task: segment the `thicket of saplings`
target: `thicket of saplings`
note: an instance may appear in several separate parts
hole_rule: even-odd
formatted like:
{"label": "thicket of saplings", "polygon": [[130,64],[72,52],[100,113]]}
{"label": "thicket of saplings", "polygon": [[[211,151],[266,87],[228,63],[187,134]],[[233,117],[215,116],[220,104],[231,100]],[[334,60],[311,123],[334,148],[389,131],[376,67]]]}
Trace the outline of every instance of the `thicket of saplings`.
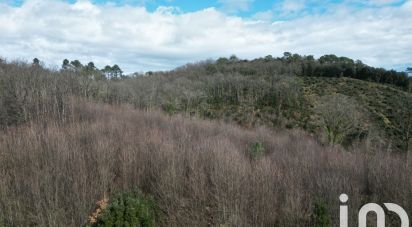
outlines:
{"label": "thicket of saplings", "polygon": [[[135,78],[106,79],[100,71],[71,68],[58,71],[47,70],[37,64],[7,63],[3,61],[0,65],[0,120],[2,127],[0,135],[0,225],[13,226],[77,226],[89,223],[88,216],[95,211],[95,202],[109,199],[109,204],[95,224],[109,224],[152,226],[164,225],[181,226],[229,225],[244,226],[319,226],[338,225],[339,193],[345,192],[350,195],[351,223],[355,223],[357,210],[365,202],[394,202],[412,211],[411,183],[409,157],[406,153],[388,153],[385,146],[377,147],[367,138],[360,142],[358,148],[344,151],[338,145],[359,126],[347,120],[357,114],[346,116],[339,102],[351,107],[355,105],[349,97],[337,95],[327,96],[315,110],[342,116],[343,125],[338,125],[324,115],[325,135],[332,146],[321,146],[316,139],[299,130],[279,131],[262,127],[241,128],[235,125],[185,117],[186,114],[171,117],[156,109],[161,108],[169,113],[182,112],[189,115],[208,116],[210,109],[223,107],[228,103],[242,103],[243,108],[249,108],[246,104],[264,103],[273,107],[275,120],[281,125],[299,124],[306,110],[300,94],[301,89],[291,75],[295,67],[275,61],[258,67],[253,79],[236,71],[209,73],[211,65],[190,66],[167,73],[161,73]],[[136,204],[131,208],[142,212],[129,211],[127,204]],[[391,222],[396,224],[400,221],[392,217]],[[226,64],[224,70],[230,70],[231,64]]]}

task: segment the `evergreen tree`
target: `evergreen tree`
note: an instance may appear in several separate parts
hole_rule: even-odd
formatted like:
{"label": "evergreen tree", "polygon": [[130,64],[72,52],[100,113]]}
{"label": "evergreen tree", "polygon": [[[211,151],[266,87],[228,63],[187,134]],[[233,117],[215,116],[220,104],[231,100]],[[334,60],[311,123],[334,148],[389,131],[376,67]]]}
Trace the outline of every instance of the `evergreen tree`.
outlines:
{"label": "evergreen tree", "polygon": [[71,61],[70,64],[76,69],[82,69],[83,67],[82,63],[78,60],[73,60],[75,61]]}
{"label": "evergreen tree", "polygon": [[68,59],[64,59],[62,65],[62,69],[66,70],[70,68],[70,63]]}
{"label": "evergreen tree", "polygon": [[89,62],[86,66],[86,70],[90,72],[91,71],[95,71],[96,69],[96,68],[93,62]]}
{"label": "evergreen tree", "polygon": [[103,73],[108,78],[112,78],[113,76],[113,71],[111,66],[107,65],[101,70]]}
{"label": "evergreen tree", "polygon": [[408,67],[406,71],[408,74],[412,74],[412,67]]}
{"label": "evergreen tree", "polygon": [[40,62],[38,58],[34,58],[33,61],[32,65],[37,66],[41,65],[40,64]]}
{"label": "evergreen tree", "polygon": [[112,73],[114,78],[122,77],[123,76],[123,72],[117,64],[115,64],[115,66],[114,64],[112,68],[111,66]]}

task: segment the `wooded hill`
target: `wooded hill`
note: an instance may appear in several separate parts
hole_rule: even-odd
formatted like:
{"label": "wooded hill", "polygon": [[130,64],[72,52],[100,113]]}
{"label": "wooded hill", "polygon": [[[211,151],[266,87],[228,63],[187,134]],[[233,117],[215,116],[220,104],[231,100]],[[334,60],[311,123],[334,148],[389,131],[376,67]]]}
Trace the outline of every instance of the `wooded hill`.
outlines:
{"label": "wooded hill", "polygon": [[[367,66],[359,61],[333,55],[326,55],[316,59],[311,56],[285,53],[283,57],[275,58],[269,56],[251,61],[239,59],[235,56],[186,65],[168,72],[149,72],[143,75],[125,76],[119,66],[107,66],[100,70],[96,68],[92,62],[84,65],[77,60],[72,61],[64,60],[61,71],[53,71],[43,68],[37,59],[31,64],[0,62],[0,85],[3,89],[0,95],[3,107],[0,114],[0,125],[7,126],[26,121],[41,114],[42,108],[50,108],[54,105],[54,112],[64,114],[64,100],[71,96],[75,96],[112,104],[130,104],[137,108],[146,110],[161,109],[170,114],[181,113],[201,118],[218,119],[237,123],[245,127],[264,125],[277,128],[301,128],[317,136],[322,143],[341,144],[347,147],[370,139],[391,150],[408,151],[412,129],[410,79],[406,73]],[[42,107],[43,103],[35,98],[46,99],[48,104]]]}
{"label": "wooded hill", "polygon": [[[350,207],[360,207],[367,202],[392,202],[412,211],[412,186],[410,145],[411,125],[411,94],[408,79],[404,73],[377,69],[343,58],[327,57],[328,61],[302,56],[286,54],[280,58],[269,57],[248,61],[232,57],[186,65],[169,72],[150,72],[143,75],[125,76],[119,66],[108,66],[100,70],[91,63],[84,65],[78,61],[65,61],[60,70],[48,70],[37,60],[30,63],[0,61],[0,226],[262,226],[337,226],[339,222],[339,195],[344,192],[350,195]],[[349,226],[356,226],[358,209],[349,209]],[[392,226],[399,226],[399,219],[389,214],[387,222]],[[308,67],[314,69],[312,74],[305,73]],[[352,77],[346,72],[348,68],[354,72]],[[361,76],[366,71],[373,73],[365,77]]]}

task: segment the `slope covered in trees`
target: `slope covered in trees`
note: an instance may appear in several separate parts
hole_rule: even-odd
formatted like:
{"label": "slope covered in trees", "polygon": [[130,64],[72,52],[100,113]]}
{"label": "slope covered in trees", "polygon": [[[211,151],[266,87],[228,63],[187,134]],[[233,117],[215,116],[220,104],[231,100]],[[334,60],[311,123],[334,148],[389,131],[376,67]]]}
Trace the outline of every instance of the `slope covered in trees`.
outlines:
{"label": "slope covered in trees", "polygon": [[[125,76],[119,66],[107,66],[100,70],[91,62],[85,65],[77,60],[72,61],[64,60],[61,71],[50,71],[40,66],[38,60],[32,64],[1,64],[3,75],[0,80],[4,92],[1,99],[5,107],[1,112],[0,126],[11,125],[26,121],[49,111],[41,109],[54,107],[61,116],[67,112],[64,99],[75,96],[112,104],[130,104],[137,108],[146,110],[161,109],[170,114],[181,113],[201,118],[218,119],[237,123],[246,127],[262,125],[278,128],[300,128],[314,134],[321,142],[349,146],[369,140],[377,141],[388,149],[408,151],[410,144],[410,128],[407,120],[411,114],[409,84],[410,79],[403,73],[374,68],[348,58],[328,55],[317,58],[286,53],[280,58],[267,57],[248,61],[233,57],[186,65],[169,72],[151,72],[141,75]],[[332,122],[326,123],[329,117],[356,118],[357,124],[344,124],[332,126]],[[351,104],[341,106],[347,110],[327,112],[327,108],[331,108],[331,102]],[[48,103],[43,106],[40,101],[36,98]],[[350,70],[353,74],[344,73]]]}
{"label": "slope covered in trees", "polygon": [[[366,201],[393,202],[408,210],[412,210],[411,191],[412,179],[403,173],[410,172],[412,158],[409,154],[410,148],[412,123],[411,106],[411,95],[405,86],[385,80],[361,80],[340,74],[333,77],[322,75],[306,75],[302,73],[308,57],[286,56],[279,58],[268,57],[251,61],[240,60],[235,57],[187,65],[169,72],[154,72],[136,76],[124,76],[119,67],[111,66],[99,70],[91,63],[84,65],[78,61],[65,61],[61,70],[55,71],[44,68],[38,59],[31,64],[0,61],[0,226],[80,226],[88,223],[88,215],[98,219],[96,223],[111,223],[122,212],[122,223],[147,223],[141,225],[190,226],[221,225],[252,226],[312,226],[322,223],[338,224],[338,195],[343,192],[350,194],[351,206],[358,207]],[[96,200],[110,203],[102,218],[94,217]],[[127,205],[135,204],[134,210],[147,210],[133,217]],[[309,58],[315,66],[324,67],[322,61]],[[356,220],[356,209],[350,214],[351,226]],[[399,220],[391,218],[390,222],[396,226]]]}
{"label": "slope covered in trees", "polygon": [[[390,154],[383,150],[374,150],[371,156],[366,148],[351,149],[349,153],[335,147],[320,146],[310,135],[298,130],[276,132],[264,127],[247,130],[235,125],[176,116],[171,117],[157,111],[142,111],[126,106],[116,106],[99,104],[73,99],[68,104],[70,111],[63,120],[51,116],[0,132],[0,221],[7,226],[82,226],[88,222],[88,215],[94,213],[96,201],[114,202],[109,211],[115,213],[116,220],[123,218],[133,224],[132,210],[119,209],[123,204],[116,204],[118,193],[138,190],[156,204],[158,219],[151,215],[144,216],[145,226],[216,226],[220,225],[253,226],[315,226],[327,220],[334,225],[338,224],[339,205],[338,198],[341,192],[349,193],[352,207],[360,207],[365,201],[394,202],[411,211],[412,203],[407,199],[411,192],[412,177],[403,173],[411,171],[404,154]],[[350,224],[355,226],[357,210],[350,209]],[[106,216],[101,223],[110,223],[111,219]],[[398,220],[394,218],[391,222],[395,227]],[[146,205],[138,200],[139,207]],[[135,200],[125,202],[124,206]]]}

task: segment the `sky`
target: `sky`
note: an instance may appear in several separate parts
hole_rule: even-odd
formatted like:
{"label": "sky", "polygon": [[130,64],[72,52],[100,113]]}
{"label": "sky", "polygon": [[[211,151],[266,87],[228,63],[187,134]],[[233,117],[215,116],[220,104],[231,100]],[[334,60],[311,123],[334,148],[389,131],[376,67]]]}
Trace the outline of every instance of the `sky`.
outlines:
{"label": "sky", "polygon": [[185,64],[234,55],[244,59],[252,59],[269,55],[282,56],[285,51],[318,57],[328,53],[359,59],[370,65],[390,69],[404,70],[408,66],[412,66],[412,0],[276,0],[103,0],[0,0],[0,56],[9,60],[29,61],[36,57],[50,67],[59,67],[64,59],[72,60],[77,59],[85,63],[92,61],[100,68],[109,65],[117,64],[127,73],[147,71],[170,70]]}

